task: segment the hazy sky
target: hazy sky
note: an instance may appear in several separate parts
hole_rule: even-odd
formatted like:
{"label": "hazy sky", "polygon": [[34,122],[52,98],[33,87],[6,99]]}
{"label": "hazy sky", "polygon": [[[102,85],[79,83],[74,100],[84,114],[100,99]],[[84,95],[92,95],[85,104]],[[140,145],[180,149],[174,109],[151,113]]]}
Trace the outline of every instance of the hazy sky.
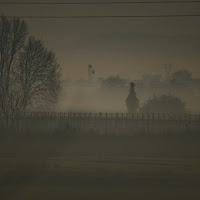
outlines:
{"label": "hazy sky", "polygon": [[[189,18],[137,18],[129,19],[125,18],[105,19],[26,19],[30,29],[30,33],[35,36],[44,40],[47,46],[55,52],[63,69],[63,78],[69,78],[76,79],[80,77],[87,78],[87,65],[92,64],[96,70],[96,76],[99,77],[119,74],[123,77],[138,78],[145,73],[159,73],[163,72],[163,64],[169,63],[173,64],[175,70],[182,68],[191,70],[194,77],[200,77],[200,17],[191,17]],[[0,13],[6,15],[101,15],[142,15],[175,14],[200,14],[200,3],[198,4],[167,4],[113,5],[33,5],[14,5],[0,5]],[[85,2],[80,0],[77,2]]]}

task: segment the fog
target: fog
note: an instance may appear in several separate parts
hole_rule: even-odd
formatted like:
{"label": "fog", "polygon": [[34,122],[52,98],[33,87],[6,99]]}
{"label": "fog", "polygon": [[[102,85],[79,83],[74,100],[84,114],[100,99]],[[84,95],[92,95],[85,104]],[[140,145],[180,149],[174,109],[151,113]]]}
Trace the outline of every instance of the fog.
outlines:
{"label": "fog", "polygon": [[[161,0],[140,2],[136,0],[128,2],[107,0],[99,1],[75,0],[63,0],[59,2],[55,0],[28,0],[24,1],[14,0],[8,2],[1,0],[0,5],[1,15],[9,16],[6,20],[3,16],[0,21],[0,200],[36,200],[53,200],[58,199],[81,200],[113,200],[132,199],[165,200],[174,199],[189,200],[200,199],[200,108],[199,104],[200,94],[200,35],[199,16],[200,2],[192,1]],[[14,16],[24,19],[27,25],[16,18],[12,20]],[[149,110],[144,107],[150,102]]]}
{"label": "fog", "polygon": [[[121,86],[111,87],[101,87],[101,85],[96,84],[94,85],[75,85],[63,86],[62,90],[56,109],[61,112],[128,112],[125,104],[125,100],[128,95],[129,89],[128,85],[120,87]],[[164,87],[154,87],[146,86],[142,87],[136,85],[136,94],[140,102],[140,108],[144,103],[144,102],[151,98],[155,95],[170,94],[179,97],[185,104],[186,110],[190,112],[200,112],[199,102],[200,92],[198,88],[192,87],[194,88],[188,87],[187,88],[181,87],[172,87],[168,86]]]}

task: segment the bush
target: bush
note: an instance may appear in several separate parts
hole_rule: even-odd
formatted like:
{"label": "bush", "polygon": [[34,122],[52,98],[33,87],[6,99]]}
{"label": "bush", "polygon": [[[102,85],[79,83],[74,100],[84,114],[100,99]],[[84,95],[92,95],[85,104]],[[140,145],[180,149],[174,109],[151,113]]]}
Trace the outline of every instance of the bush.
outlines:
{"label": "bush", "polygon": [[151,99],[147,100],[147,102],[142,106],[144,107],[140,108],[140,112],[155,113],[176,113],[174,114],[184,113],[185,111],[185,103],[180,99],[179,98],[172,95],[163,95],[159,96],[155,96]]}

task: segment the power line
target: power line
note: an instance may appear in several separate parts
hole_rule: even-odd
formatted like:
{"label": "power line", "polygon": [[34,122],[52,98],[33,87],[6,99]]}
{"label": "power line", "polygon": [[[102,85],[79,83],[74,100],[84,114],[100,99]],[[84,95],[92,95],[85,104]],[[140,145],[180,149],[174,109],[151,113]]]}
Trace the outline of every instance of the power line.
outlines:
{"label": "power line", "polygon": [[19,2],[0,2],[0,4],[9,5],[101,5],[118,4],[177,4],[177,3],[181,4],[196,3],[200,3],[200,1],[198,0],[194,0],[188,1],[190,0],[186,0],[178,1],[180,0],[177,0],[173,1],[129,1],[119,2],[115,1],[105,2],[27,2],[23,1]]}
{"label": "power line", "polygon": [[19,18],[34,19],[69,19],[79,19],[96,18],[170,18],[187,17],[200,17],[200,14],[190,14],[186,15],[129,15],[125,16],[121,15],[109,16],[105,15],[97,16],[65,16],[6,16],[10,18],[15,18],[15,17]]}

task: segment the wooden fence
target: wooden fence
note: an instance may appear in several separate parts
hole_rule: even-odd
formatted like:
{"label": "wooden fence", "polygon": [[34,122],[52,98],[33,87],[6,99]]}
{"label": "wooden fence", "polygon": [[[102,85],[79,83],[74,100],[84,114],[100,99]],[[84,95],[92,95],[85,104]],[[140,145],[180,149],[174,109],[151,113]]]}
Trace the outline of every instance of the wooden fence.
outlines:
{"label": "wooden fence", "polygon": [[119,113],[66,113],[44,112],[32,112],[28,113],[22,113],[18,116],[14,116],[7,118],[0,114],[0,129],[13,130],[25,133],[34,132],[50,132],[48,133],[57,132],[64,132],[67,134],[82,134],[86,133],[107,134],[123,135],[146,134],[154,134],[185,133],[196,133],[200,132],[200,115],[192,114],[183,114],[177,115],[173,114],[149,113],[137,113],[133,114]]}

